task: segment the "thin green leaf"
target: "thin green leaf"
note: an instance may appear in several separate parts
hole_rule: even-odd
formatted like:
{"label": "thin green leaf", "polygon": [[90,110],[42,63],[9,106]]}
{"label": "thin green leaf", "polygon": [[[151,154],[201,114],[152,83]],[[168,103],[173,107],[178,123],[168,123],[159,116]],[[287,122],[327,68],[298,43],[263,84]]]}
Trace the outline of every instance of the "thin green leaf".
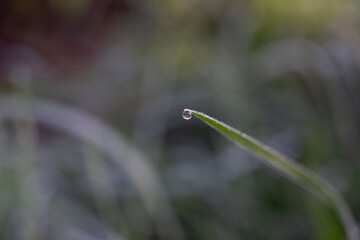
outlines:
{"label": "thin green leaf", "polygon": [[219,121],[203,113],[188,109],[185,109],[186,113],[190,113],[220,133],[234,143],[260,159],[266,164],[281,174],[286,178],[314,193],[330,206],[341,220],[344,226],[348,240],[360,240],[359,233],[355,220],[347,204],[340,194],[327,182],[315,173],[301,165],[289,159],[276,151],[253,138]]}

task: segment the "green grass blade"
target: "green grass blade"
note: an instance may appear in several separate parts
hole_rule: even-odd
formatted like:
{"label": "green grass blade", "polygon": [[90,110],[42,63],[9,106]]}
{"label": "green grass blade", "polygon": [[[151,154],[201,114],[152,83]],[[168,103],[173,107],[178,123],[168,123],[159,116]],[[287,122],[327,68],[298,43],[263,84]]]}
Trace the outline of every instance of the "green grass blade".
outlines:
{"label": "green grass blade", "polygon": [[[286,178],[293,181],[299,185],[314,193],[333,209],[344,225],[348,240],[360,240],[358,227],[354,218],[347,204],[340,194],[327,182],[315,173],[301,165],[295,162],[253,138],[217,120],[203,113],[192,110],[186,109],[183,114],[190,113],[220,133],[234,143],[260,159],[266,164],[281,174]],[[184,116],[185,119],[189,119],[189,117]]]}

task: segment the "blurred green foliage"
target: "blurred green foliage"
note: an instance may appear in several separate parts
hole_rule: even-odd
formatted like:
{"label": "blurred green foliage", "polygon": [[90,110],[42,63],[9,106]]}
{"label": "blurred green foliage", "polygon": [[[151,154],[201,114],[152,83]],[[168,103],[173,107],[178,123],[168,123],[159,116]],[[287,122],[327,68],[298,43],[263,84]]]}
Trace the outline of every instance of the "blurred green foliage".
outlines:
{"label": "blurred green foliage", "polygon": [[[0,90],[2,95],[25,94],[29,101],[12,105],[9,113],[1,102],[0,115],[2,120],[0,136],[0,239],[7,239],[200,239],[292,239],[344,239],[341,226],[329,210],[307,193],[273,173],[242,151],[237,149],[197,121],[185,121],[180,117],[184,107],[201,110],[221,119],[268,144],[317,172],[332,183],[345,197],[354,211],[355,218],[360,219],[359,164],[360,124],[360,86],[359,3],[354,0],[297,0],[291,1],[269,0],[260,1],[228,0],[159,1],[123,0],[32,0],[22,1],[0,0]],[[87,129],[87,134],[104,142],[102,146],[93,146],[79,136],[45,125],[32,110],[38,98],[67,105],[79,112],[88,111],[91,118],[101,119],[102,126],[108,126],[124,145],[101,138],[100,129],[87,128],[87,123],[81,121],[68,126]],[[140,158],[147,164],[131,168],[121,167],[115,162],[132,164]],[[124,152],[116,159],[103,150],[104,146]],[[64,124],[67,115],[56,122]],[[140,185],[133,180],[134,175],[139,177]]]}

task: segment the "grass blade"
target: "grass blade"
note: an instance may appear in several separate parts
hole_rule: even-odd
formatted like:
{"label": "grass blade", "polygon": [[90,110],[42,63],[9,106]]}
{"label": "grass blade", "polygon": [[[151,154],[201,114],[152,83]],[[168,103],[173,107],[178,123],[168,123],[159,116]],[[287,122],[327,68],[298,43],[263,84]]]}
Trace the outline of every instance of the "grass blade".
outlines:
{"label": "grass blade", "polygon": [[301,165],[295,162],[253,138],[217,120],[203,113],[189,109],[185,109],[183,114],[184,118],[188,120],[193,115],[220,133],[234,143],[260,159],[266,164],[278,172],[286,178],[314,193],[330,206],[343,223],[348,240],[360,240],[358,227],[354,218],[347,204],[340,194],[327,182],[315,173]]}

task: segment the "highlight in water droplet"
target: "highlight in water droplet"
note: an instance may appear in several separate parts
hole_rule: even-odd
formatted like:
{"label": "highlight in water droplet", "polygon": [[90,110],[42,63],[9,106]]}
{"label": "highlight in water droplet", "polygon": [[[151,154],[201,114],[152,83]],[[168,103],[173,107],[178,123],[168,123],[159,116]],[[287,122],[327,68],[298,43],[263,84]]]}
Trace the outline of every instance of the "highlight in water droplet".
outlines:
{"label": "highlight in water droplet", "polygon": [[192,111],[188,109],[184,109],[183,113],[182,114],[183,118],[186,120],[187,120],[191,119],[192,115]]}

